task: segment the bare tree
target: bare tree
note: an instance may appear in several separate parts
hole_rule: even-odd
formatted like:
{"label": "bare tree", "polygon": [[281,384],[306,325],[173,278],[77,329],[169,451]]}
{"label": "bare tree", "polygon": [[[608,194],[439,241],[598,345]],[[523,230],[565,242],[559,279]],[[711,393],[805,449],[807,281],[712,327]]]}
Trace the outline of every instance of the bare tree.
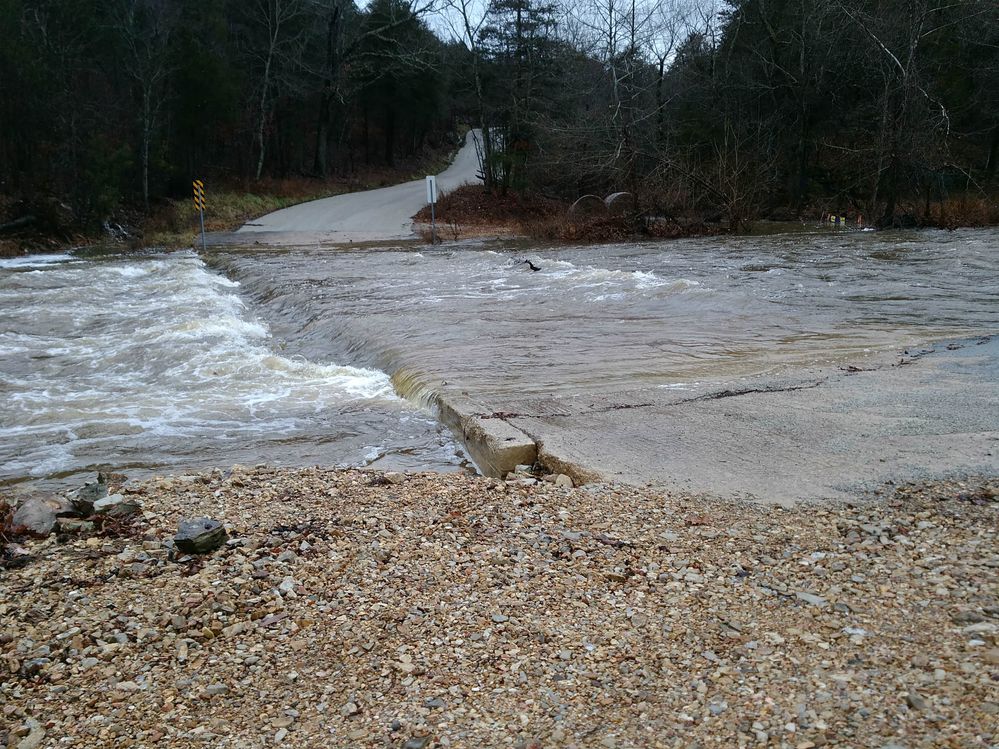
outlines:
{"label": "bare tree", "polygon": [[665,140],[666,92],[666,76],[680,43],[690,34],[694,9],[688,0],[595,0],[577,6],[572,12],[573,37],[586,54],[600,61],[603,69],[608,101],[607,118],[602,122],[598,120],[593,125],[605,128],[607,135],[604,158],[604,170],[613,180],[632,193],[636,210],[642,183],[640,178],[649,131],[656,147],[661,147]]}
{"label": "bare tree", "polygon": [[[647,48],[655,67],[655,126],[654,141],[658,150],[666,146],[666,106],[667,102],[666,75],[680,45],[694,30],[697,16],[691,4],[685,0],[654,0],[649,16],[650,33],[647,38]],[[714,15],[713,6],[709,15]]]}
{"label": "bare tree", "polygon": [[[951,118],[945,103],[927,88],[923,59],[928,42],[941,31],[995,13],[993,5],[976,0],[954,0],[945,4],[934,0],[907,0],[903,3],[906,13],[876,14],[841,0],[837,0],[837,5],[868,41],[873,66],[881,75],[880,120],[875,168],[872,175],[871,211],[882,206],[880,224],[894,225],[899,197],[907,186],[902,184],[914,161],[925,161],[933,150],[946,148],[946,137],[950,134]],[[917,144],[917,136],[924,135],[923,142]]]}
{"label": "bare tree", "polygon": [[257,148],[257,159],[254,173],[256,179],[260,179],[265,161],[266,149],[266,127],[272,113],[275,89],[279,83],[287,81],[299,63],[306,36],[307,29],[301,22],[305,17],[305,0],[251,0],[248,7],[248,21],[257,38],[248,45],[250,57],[258,63],[259,76],[255,136]]}
{"label": "bare tree", "polygon": [[323,64],[316,72],[321,84],[319,110],[317,120],[315,153],[313,169],[318,176],[325,177],[327,173],[329,140],[333,109],[336,103],[343,101],[341,74],[342,73],[346,16],[353,6],[345,0],[312,0],[312,7],[324,29],[324,45]]}
{"label": "bare tree", "polygon": [[170,39],[177,22],[177,12],[169,0],[118,0],[113,29],[121,40],[124,53],[124,68],[138,89],[140,101],[139,115],[142,194],[144,208],[148,213],[150,192],[149,185],[150,155],[165,98],[164,89],[170,71],[169,54]]}
{"label": "bare tree", "polygon": [[472,75],[476,96],[478,125],[482,136],[480,159],[480,165],[484,183],[487,188],[493,188],[495,181],[492,167],[493,155],[492,123],[488,122],[482,72],[483,58],[480,41],[482,30],[486,21],[486,4],[477,0],[444,0],[444,19],[455,38],[461,42],[471,53]]}
{"label": "bare tree", "polygon": [[402,49],[394,42],[393,31],[404,25],[424,18],[436,9],[436,0],[406,0],[393,5],[387,18],[380,16],[377,23],[364,23],[359,19],[356,6],[348,0],[308,0],[311,12],[323,31],[321,64],[306,65],[307,69],[320,83],[319,99],[313,169],[318,176],[326,176],[329,163],[329,145],[335,110],[344,106],[354,93],[357,82],[345,74],[346,69],[357,65],[359,55],[376,39],[383,42],[391,57],[382,68],[383,72],[403,66],[418,67],[426,64],[427,56],[410,49]]}

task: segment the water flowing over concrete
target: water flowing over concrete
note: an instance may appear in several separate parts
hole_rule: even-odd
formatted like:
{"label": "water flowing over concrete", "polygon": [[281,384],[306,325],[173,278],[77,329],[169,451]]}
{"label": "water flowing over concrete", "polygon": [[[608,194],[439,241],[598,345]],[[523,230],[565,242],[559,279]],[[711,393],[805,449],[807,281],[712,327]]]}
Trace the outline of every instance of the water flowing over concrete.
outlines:
{"label": "water flowing over concrete", "polygon": [[393,469],[461,469],[459,449],[432,416],[435,407],[485,470],[502,471],[493,458],[505,450],[510,461],[527,461],[536,453],[543,465],[588,481],[608,479],[779,501],[850,495],[885,481],[999,471],[999,230],[947,232],[840,233],[829,231],[576,247],[539,247],[520,242],[467,242],[414,250],[411,244],[365,251],[282,248],[219,251],[204,261],[193,253],[85,260],[70,255],[0,261],[0,301],[6,313],[0,332],[0,482],[28,475],[56,478],[101,467],[135,472],[263,462],[280,465],[374,465]]}
{"label": "water flowing over concrete", "polygon": [[[294,245],[339,244],[413,239],[412,217],[427,204],[424,179],[369,191],[347,194],[304,203],[271,213],[246,224],[233,235],[226,237],[224,242]],[[477,174],[479,166],[475,142],[478,131],[471,130],[450,167],[437,176],[438,192],[443,193],[465,184],[480,182]]]}
{"label": "water flowing over concrete", "polygon": [[602,478],[727,494],[747,494],[773,501],[835,496],[887,480],[999,470],[995,447],[999,431],[996,342],[982,339],[999,331],[999,233],[992,229],[951,232],[842,233],[826,232],[541,249],[512,243],[464,243],[412,252],[389,248],[374,252],[279,251],[223,254],[212,261],[243,283],[242,290],[281,340],[306,357],[329,357],[388,372],[399,393],[426,404],[467,399],[477,404],[479,423],[503,421],[535,439],[543,464],[587,480]]}
{"label": "water flowing over concrete", "polygon": [[995,475],[999,466],[999,337],[984,337],[921,347],[856,366],[816,368],[789,376],[744,379],[734,387],[696,387],[682,393],[653,389],[640,389],[560,399],[557,403],[543,399],[521,400],[510,423],[538,441],[542,463],[547,455],[607,480],[652,484],[725,496],[738,495],[782,503],[803,499],[849,497],[874,488],[882,482],[979,474]]}
{"label": "water flowing over concrete", "polygon": [[0,483],[28,478],[44,483],[100,469],[125,469],[131,474],[267,462],[284,465],[375,465],[390,469],[435,467],[443,471],[460,469],[453,441],[429,414],[396,395],[385,372],[344,365],[328,357],[314,360],[286,354],[265,323],[247,310],[236,283],[208,269],[193,252],[156,256],[86,260],[67,255],[0,260],[0,306],[4,311],[0,340]]}

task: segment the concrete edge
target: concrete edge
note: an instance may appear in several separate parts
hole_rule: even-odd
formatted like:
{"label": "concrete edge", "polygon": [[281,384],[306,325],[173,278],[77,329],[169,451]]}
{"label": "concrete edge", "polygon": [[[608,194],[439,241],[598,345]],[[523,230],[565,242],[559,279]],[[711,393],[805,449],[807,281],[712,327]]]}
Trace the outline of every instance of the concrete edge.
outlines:
{"label": "concrete edge", "polygon": [[469,398],[458,395],[438,394],[433,395],[432,404],[437,412],[438,418],[462,443],[482,474],[486,476],[501,478],[521,464],[533,465],[538,459],[538,448],[533,439],[501,418],[490,416],[489,410]]}
{"label": "concrete edge", "polygon": [[591,483],[606,481],[606,477],[597,472],[580,466],[556,455],[527,433],[498,416],[492,416],[487,408],[466,396],[437,393],[433,396],[432,403],[439,421],[449,428],[462,443],[483,476],[501,478],[514,471],[517,465],[539,465],[551,472],[568,475],[576,486]]}
{"label": "concrete edge", "polygon": [[572,480],[576,487],[591,483],[602,483],[608,481],[606,477],[595,471],[581,467],[577,464],[568,461],[548,451],[544,443],[540,441],[536,443],[538,447],[538,462],[553,473],[567,474]]}
{"label": "concrete edge", "polygon": [[[331,233],[299,232],[256,231],[235,232],[209,232],[206,236],[206,243],[208,251],[269,251],[287,249],[313,248],[335,251],[351,251],[387,249],[403,246],[411,246],[422,247],[427,243],[414,231],[411,235],[392,238],[373,238],[356,239],[339,237]],[[193,244],[194,250],[201,250],[200,234]]]}

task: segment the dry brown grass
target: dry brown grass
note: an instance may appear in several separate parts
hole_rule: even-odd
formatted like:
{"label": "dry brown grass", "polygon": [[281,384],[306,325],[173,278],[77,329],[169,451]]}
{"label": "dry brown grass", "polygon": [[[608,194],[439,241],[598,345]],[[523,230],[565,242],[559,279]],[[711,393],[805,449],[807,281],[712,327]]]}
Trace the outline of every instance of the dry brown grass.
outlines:
{"label": "dry brown grass", "polygon": [[999,224],[999,198],[995,197],[988,198],[973,196],[961,196],[930,204],[928,212],[923,208],[921,222],[925,225],[951,229],[961,227],[971,227],[995,225]]}
{"label": "dry brown grass", "polygon": [[[480,185],[466,185],[441,195],[435,209],[438,224],[444,226],[452,223],[462,226],[516,227],[519,222],[532,219],[552,217],[567,213],[568,204],[560,200],[534,194],[521,194],[510,191],[505,194],[497,191],[491,191]],[[429,223],[432,214],[428,205],[415,216],[417,221]]]}
{"label": "dry brown grass", "polygon": [[[350,192],[350,184],[341,182],[322,182],[315,180],[287,180],[263,180],[250,191],[224,188],[216,192],[208,191],[206,197],[205,224],[206,231],[213,232],[233,231],[249,220],[298,203]],[[166,200],[143,222],[141,242],[146,245],[167,246],[188,245],[200,230],[200,218],[192,200]]]}
{"label": "dry brown grass", "polygon": [[[436,208],[439,239],[454,239],[491,234],[524,236],[541,241],[566,242],[614,242],[638,236],[671,238],[719,233],[722,229],[699,221],[680,221],[669,219],[650,221],[625,215],[591,215],[570,216],[568,202],[535,194],[499,193],[479,185],[462,187],[441,196]],[[425,223],[420,232],[425,242],[430,242],[430,210],[428,206],[416,215],[416,221]]]}
{"label": "dry brown grass", "polygon": [[623,217],[571,217],[566,215],[525,219],[519,223],[521,233],[534,239],[550,241],[579,242],[602,242],[619,241],[635,235],[634,225]]}

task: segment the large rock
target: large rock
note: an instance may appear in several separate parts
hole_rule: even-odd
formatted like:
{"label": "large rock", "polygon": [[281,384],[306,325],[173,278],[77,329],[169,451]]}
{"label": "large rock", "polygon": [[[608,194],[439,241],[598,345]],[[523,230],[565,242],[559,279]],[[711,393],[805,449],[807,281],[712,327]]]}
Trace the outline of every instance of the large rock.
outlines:
{"label": "large rock", "polygon": [[98,499],[93,505],[93,513],[99,515],[107,515],[113,517],[119,517],[137,513],[141,508],[139,504],[133,501],[128,500],[122,494],[115,494]]}
{"label": "large rock", "polygon": [[26,726],[29,730],[28,734],[21,741],[16,744],[16,749],[36,749],[40,746],[46,735],[46,731],[42,725],[36,720],[32,718],[28,718],[26,722]]}
{"label": "large rock", "polygon": [[94,513],[94,505],[98,501],[108,497],[108,484],[103,474],[98,474],[97,482],[87,482],[71,496],[70,500],[79,514],[83,516],[88,516]]}
{"label": "large rock", "polygon": [[207,518],[196,518],[194,519],[183,519],[179,522],[178,531],[174,538],[174,542],[177,549],[185,553],[202,554],[210,552],[224,544],[228,537],[226,532],[221,522]]}
{"label": "large rock", "polygon": [[57,517],[65,517],[77,515],[76,509],[70,500],[62,496],[55,495],[38,497],[42,501],[55,513]]}
{"label": "large rock", "polygon": [[12,528],[15,533],[23,533],[45,538],[52,532],[55,526],[57,517],[56,512],[51,505],[42,499],[30,498],[17,507],[12,520]]}

